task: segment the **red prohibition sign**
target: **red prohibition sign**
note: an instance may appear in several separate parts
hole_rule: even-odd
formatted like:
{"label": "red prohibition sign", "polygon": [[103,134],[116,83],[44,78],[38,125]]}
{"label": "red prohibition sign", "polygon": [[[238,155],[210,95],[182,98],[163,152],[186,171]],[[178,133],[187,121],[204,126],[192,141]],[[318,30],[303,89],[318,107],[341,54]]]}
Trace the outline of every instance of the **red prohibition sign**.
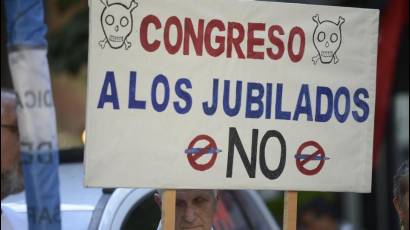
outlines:
{"label": "red prohibition sign", "polygon": [[[208,143],[205,147],[201,148],[197,153],[188,154],[187,157],[190,164],[193,168],[199,171],[205,171],[209,169],[215,164],[217,157],[217,147],[215,141],[210,137],[206,135],[200,135],[196,137],[189,143],[188,150],[193,149],[196,143],[203,140],[207,141]],[[213,150],[215,151],[211,153],[212,155],[210,161],[204,164],[200,164],[196,161],[205,154],[210,153],[208,152]]]}
{"label": "red prohibition sign", "polygon": [[[309,141],[304,143],[298,148],[296,156],[295,155],[296,160],[296,164],[299,171],[306,175],[312,176],[320,172],[320,171],[323,167],[326,159],[325,157],[325,153],[323,149],[317,142],[313,141]],[[316,168],[312,169],[308,169],[304,166],[309,162],[310,162],[316,159],[320,159],[320,161]],[[316,150],[313,154],[309,154],[308,157],[304,158],[302,156],[302,152],[307,148],[313,146]]]}

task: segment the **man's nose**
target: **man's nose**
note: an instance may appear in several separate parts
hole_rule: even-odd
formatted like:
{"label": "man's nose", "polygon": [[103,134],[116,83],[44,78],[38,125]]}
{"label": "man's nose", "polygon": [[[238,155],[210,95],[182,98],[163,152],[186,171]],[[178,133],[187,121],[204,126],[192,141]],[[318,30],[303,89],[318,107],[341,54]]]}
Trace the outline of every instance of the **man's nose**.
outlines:
{"label": "man's nose", "polygon": [[191,223],[195,221],[196,215],[196,211],[194,207],[188,205],[188,206],[185,211],[184,216],[185,221]]}

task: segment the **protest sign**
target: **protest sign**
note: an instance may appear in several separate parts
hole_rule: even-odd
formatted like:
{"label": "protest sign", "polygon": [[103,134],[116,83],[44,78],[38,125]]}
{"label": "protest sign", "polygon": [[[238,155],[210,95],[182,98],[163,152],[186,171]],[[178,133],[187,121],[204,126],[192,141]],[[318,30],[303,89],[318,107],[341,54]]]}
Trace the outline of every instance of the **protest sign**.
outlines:
{"label": "protest sign", "polygon": [[86,175],[85,182],[87,186],[219,189],[269,189],[282,190],[371,192],[371,167],[374,119],[376,66],[379,14],[377,10],[295,4],[242,1],[145,0],[124,2],[103,1],[90,1],[90,26],[87,105]]}

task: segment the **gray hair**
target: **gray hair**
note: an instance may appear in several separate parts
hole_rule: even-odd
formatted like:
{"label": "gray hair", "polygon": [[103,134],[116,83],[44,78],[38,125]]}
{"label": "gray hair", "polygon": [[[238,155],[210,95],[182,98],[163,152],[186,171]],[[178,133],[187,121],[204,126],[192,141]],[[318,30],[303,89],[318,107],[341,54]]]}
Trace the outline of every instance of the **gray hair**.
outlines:
{"label": "gray hair", "polygon": [[[157,189],[156,192],[162,197],[163,194],[165,190],[161,189]],[[217,198],[218,194],[218,190],[208,190],[213,193],[214,197]]]}
{"label": "gray hair", "polygon": [[10,90],[12,89],[1,88],[1,112],[2,114],[6,112],[5,105],[6,107],[6,103],[10,103],[11,102],[15,103],[17,98],[15,97],[17,96],[15,92],[16,91]]}
{"label": "gray hair", "polygon": [[394,198],[398,198],[400,202],[401,206],[403,203],[402,199],[403,200],[405,193],[409,191],[409,163],[407,159],[398,169],[393,179],[393,192]]}

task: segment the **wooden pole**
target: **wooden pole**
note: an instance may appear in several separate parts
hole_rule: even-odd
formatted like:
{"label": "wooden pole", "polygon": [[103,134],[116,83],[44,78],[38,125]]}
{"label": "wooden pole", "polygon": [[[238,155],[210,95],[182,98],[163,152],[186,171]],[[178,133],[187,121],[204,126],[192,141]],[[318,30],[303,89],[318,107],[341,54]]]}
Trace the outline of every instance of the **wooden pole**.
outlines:
{"label": "wooden pole", "polygon": [[285,191],[284,202],[283,229],[286,230],[296,230],[297,224],[297,200],[298,196],[297,192],[289,191]]}
{"label": "wooden pole", "polygon": [[161,230],[175,230],[175,218],[176,198],[176,190],[165,190],[163,194],[162,195],[162,225],[163,229]]}

